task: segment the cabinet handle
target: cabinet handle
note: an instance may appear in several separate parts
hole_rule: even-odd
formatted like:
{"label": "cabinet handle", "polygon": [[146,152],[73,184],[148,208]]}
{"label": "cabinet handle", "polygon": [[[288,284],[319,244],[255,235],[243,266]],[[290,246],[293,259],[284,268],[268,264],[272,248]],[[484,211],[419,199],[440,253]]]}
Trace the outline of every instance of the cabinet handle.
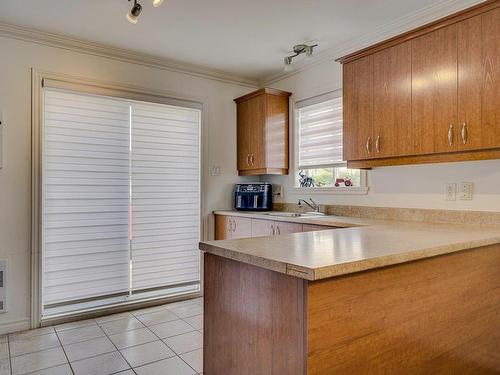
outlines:
{"label": "cabinet handle", "polygon": [[370,154],[371,152],[371,138],[370,135],[367,139],[366,146],[367,153]]}
{"label": "cabinet handle", "polygon": [[280,227],[279,226],[275,227],[277,228],[277,234],[280,235]]}
{"label": "cabinet handle", "polygon": [[248,167],[250,164],[250,154],[247,154],[247,159],[246,157],[247,165]]}
{"label": "cabinet handle", "polygon": [[465,121],[462,126],[461,134],[463,143],[464,145],[467,144],[468,132],[467,125]]}
{"label": "cabinet handle", "polygon": [[254,166],[254,154],[251,154],[251,160],[250,158],[251,162],[251,165]]}
{"label": "cabinet handle", "polygon": [[453,144],[453,125],[451,124],[449,125],[448,134],[448,140],[449,146],[452,146]]}
{"label": "cabinet handle", "polygon": [[233,220],[233,234],[235,232],[236,228],[237,224],[236,226],[236,222],[234,218]]}
{"label": "cabinet handle", "polygon": [[378,133],[376,140],[376,152],[379,153],[380,153],[380,136]]}
{"label": "cabinet handle", "polygon": [[271,229],[270,227],[271,235],[275,235],[275,231],[274,224],[271,224]]}
{"label": "cabinet handle", "polygon": [[228,231],[231,232],[232,232],[232,225],[233,227],[232,223],[232,219],[229,219],[229,226]]}

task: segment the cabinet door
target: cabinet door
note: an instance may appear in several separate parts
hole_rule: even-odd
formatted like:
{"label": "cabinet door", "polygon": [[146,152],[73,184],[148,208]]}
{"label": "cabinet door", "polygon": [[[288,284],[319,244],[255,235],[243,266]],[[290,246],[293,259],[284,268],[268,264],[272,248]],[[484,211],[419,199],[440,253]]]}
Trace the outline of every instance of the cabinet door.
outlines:
{"label": "cabinet door", "polygon": [[263,168],[264,162],[264,131],[265,95],[260,95],[241,102],[237,104],[237,138],[238,170],[242,171]]}
{"label": "cabinet door", "polygon": [[411,42],[406,42],[373,54],[373,124],[374,156],[379,157],[386,157],[413,154],[413,139],[411,119]]}
{"label": "cabinet door", "polygon": [[288,154],[289,149],[288,144],[289,135],[288,130],[288,121],[289,113],[288,96],[281,96],[266,94],[266,114],[265,135],[266,139],[265,146],[265,161],[260,157],[255,156],[255,160],[256,166],[261,164],[261,168],[289,169]]}
{"label": "cabinet door", "polygon": [[411,41],[412,57],[412,104],[413,132],[415,154],[428,154],[436,152],[456,151],[457,147],[457,42],[457,25],[452,25],[445,28],[426,34]]}
{"label": "cabinet door", "polygon": [[343,107],[343,144],[344,160],[355,160],[370,159],[373,155],[372,122],[373,96],[373,56],[370,55],[343,65]]}
{"label": "cabinet door", "polygon": [[269,220],[256,219],[252,219],[251,224],[251,233],[252,237],[269,236],[273,234],[272,231],[272,226],[274,222]]}
{"label": "cabinet door", "polygon": [[294,233],[302,232],[303,226],[302,224],[286,222],[276,222],[274,223],[275,227],[275,235]]}
{"label": "cabinet door", "polygon": [[219,215],[215,215],[215,240],[221,240],[230,239],[232,234],[231,229],[232,222],[230,221],[231,217],[229,216]]}
{"label": "cabinet door", "polygon": [[482,122],[482,144],[483,148],[489,148],[500,147],[500,8],[497,8],[482,15],[482,40],[483,44],[482,79]]}
{"label": "cabinet door", "polygon": [[465,20],[457,24],[458,30],[458,119],[457,146],[459,150],[476,149],[482,147],[481,122],[481,112],[482,72],[483,68],[482,59],[482,25],[481,16],[477,16]]}
{"label": "cabinet door", "polygon": [[252,219],[248,218],[240,217],[232,217],[232,239],[246,238],[250,238],[252,235],[251,229],[252,227],[251,223]]}

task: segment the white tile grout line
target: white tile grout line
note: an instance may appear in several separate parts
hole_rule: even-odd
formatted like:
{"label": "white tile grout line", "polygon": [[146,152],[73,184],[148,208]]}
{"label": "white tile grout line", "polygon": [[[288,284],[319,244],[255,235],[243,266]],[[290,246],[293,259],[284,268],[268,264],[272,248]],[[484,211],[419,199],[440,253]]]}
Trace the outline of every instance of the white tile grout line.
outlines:
{"label": "white tile grout line", "polygon": [[74,371],[70,361],[68,357],[65,349],[62,343],[56,330],[54,328],[54,331],[62,349],[65,356],[68,364],[70,368],[70,372],[71,371],[73,375],[74,373]]}
{"label": "white tile grout line", "polygon": [[[180,356],[177,352],[176,352],[161,338],[156,334],[146,325],[146,328],[154,335],[175,354],[176,358],[177,357],[183,362],[197,374],[199,373],[193,368],[185,361]],[[182,321],[187,324],[194,329],[190,324],[183,319],[179,317],[178,321],[179,320],[183,320]],[[167,338],[179,336],[186,333],[182,333],[182,334],[171,336]],[[151,362],[151,363],[160,362],[158,361],[153,361],[155,362]],[[178,316],[178,315],[172,312],[174,315]],[[150,325],[153,326],[155,325]],[[190,331],[193,332],[195,331]],[[174,357],[169,357],[172,358]]]}
{"label": "white tile grout line", "polygon": [[12,375],[13,372],[12,367],[12,359],[10,347],[10,339],[8,334],[7,337],[8,352],[9,358],[9,373]]}
{"label": "white tile grout line", "polygon": [[[135,375],[135,371],[134,371],[132,366],[131,365],[122,353],[114,343],[109,337],[106,332],[105,333],[103,329],[103,331],[106,336],[105,336],[111,343],[115,348],[120,355],[125,361],[129,367],[133,372]],[[120,372],[122,371],[117,371],[119,372],[115,372],[115,374]],[[129,330],[132,331],[134,330]],[[127,332],[129,331],[124,331]],[[94,357],[89,357],[92,358]],[[101,329],[102,331],[102,328]]]}

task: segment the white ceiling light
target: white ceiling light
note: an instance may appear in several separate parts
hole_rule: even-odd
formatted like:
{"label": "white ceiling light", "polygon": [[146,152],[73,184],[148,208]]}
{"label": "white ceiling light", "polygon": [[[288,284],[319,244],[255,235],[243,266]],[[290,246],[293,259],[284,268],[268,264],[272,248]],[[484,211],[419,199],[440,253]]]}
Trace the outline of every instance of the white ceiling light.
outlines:
{"label": "white ceiling light", "polygon": [[311,57],[313,53],[313,49],[318,46],[317,44],[311,45],[302,44],[298,44],[293,47],[294,54],[293,55],[287,56],[284,58],[284,69],[286,72],[291,70],[292,66],[293,59],[301,54],[305,54],[307,57]]}
{"label": "white ceiling light", "polygon": [[163,2],[163,0],[152,0],[152,4],[155,8],[156,7],[160,6]]}

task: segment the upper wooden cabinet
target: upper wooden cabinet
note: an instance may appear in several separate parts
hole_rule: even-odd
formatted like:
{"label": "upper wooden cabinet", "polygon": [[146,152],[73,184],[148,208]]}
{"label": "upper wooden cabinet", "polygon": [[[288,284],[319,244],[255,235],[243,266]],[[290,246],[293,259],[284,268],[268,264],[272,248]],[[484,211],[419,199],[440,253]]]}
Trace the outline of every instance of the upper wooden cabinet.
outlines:
{"label": "upper wooden cabinet", "polygon": [[343,146],[344,159],[349,160],[369,159],[372,155],[373,136],[372,133],[373,111],[373,81],[371,78],[373,74],[373,56],[370,55],[354,61],[350,64],[344,65],[343,86],[350,88],[343,91],[343,108],[344,124],[350,124],[347,126],[344,125]]}
{"label": "upper wooden cabinet", "polygon": [[411,154],[414,147],[411,120],[411,50],[410,42],[406,42],[373,54],[373,126],[372,137],[373,141],[372,154],[374,158]]}
{"label": "upper wooden cabinet", "polygon": [[500,0],[487,2],[340,59],[343,64],[344,126],[344,156],[350,167],[368,167],[387,165],[457,161],[500,158]]}
{"label": "upper wooden cabinet", "polygon": [[289,166],[288,148],[289,126],[289,99],[290,93],[274,89],[265,88],[235,99],[237,106],[237,168],[240,175],[287,174]]}
{"label": "upper wooden cabinet", "polygon": [[446,152],[456,150],[457,140],[455,135],[457,126],[457,25],[452,25],[411,40],[412,86],[412,105],[411,109],[414,147],[413,154],[428,154],[436,152]]}

